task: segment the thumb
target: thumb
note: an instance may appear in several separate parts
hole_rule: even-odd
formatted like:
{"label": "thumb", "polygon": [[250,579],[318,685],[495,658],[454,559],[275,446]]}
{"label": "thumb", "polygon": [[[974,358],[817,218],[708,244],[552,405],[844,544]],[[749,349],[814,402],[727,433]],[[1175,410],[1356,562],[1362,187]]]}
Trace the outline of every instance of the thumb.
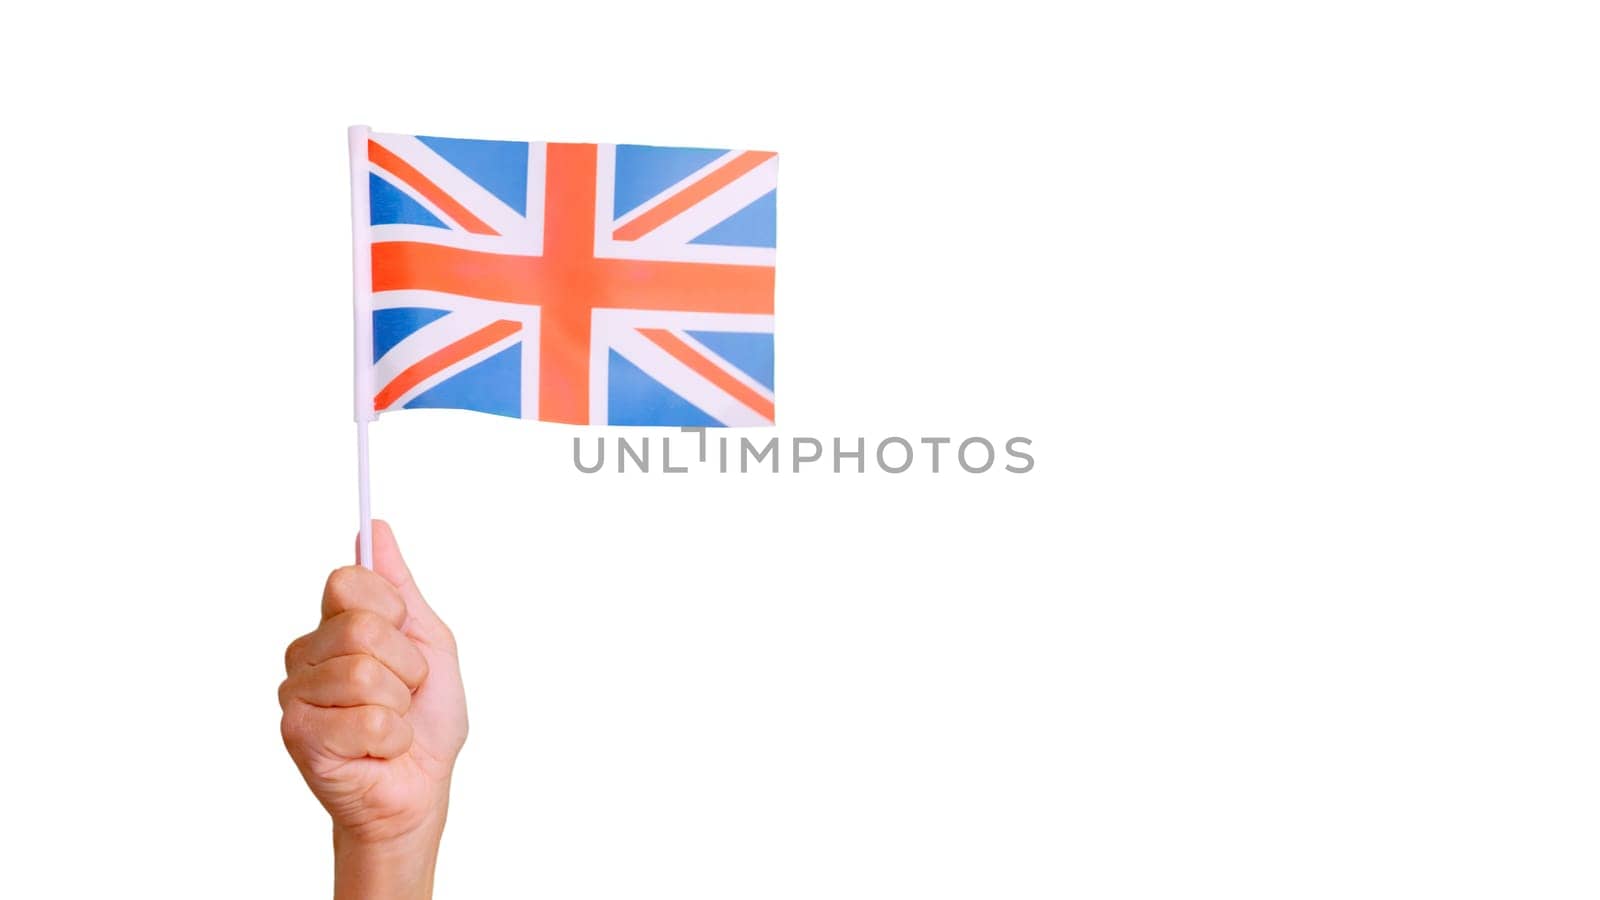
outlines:
{"label": "thumb", "polygon": [[422,596],[401,553],[391,528],[385,520],[377,519],[372,521],[373,570],[394,586],[404,601],[407,609],[407,620],[404,630],[426,643],[454,652],[455,648],[453,637],[448,629]]}

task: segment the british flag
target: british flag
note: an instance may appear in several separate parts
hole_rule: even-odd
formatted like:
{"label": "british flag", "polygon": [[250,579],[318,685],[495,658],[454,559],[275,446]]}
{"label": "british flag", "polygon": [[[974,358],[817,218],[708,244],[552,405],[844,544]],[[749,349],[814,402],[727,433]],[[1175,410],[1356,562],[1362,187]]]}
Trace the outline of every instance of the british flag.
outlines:
{"label": "british flag", "polygon": [[771,425],[774,421],[774,289],[777,157],[771,152],[601,144],[539,143],[369,133],[366,152],[370,239],[373,409],[458,408],[561,423],[633,425]]}

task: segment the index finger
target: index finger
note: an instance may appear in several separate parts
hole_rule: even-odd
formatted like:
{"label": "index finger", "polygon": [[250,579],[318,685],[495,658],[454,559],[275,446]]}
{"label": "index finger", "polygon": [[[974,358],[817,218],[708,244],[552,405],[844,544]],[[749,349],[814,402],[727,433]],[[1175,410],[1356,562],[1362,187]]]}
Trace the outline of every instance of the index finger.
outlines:
{"label": "index finger", "polygon": [[374,613],[397,628],[402,627],[406,620],[407,608],[395,587],[375,572],[359,566],[347,566],[332,571],[326,582],[322,604],[322,615],[325,620],[352,610],[364,610]]}

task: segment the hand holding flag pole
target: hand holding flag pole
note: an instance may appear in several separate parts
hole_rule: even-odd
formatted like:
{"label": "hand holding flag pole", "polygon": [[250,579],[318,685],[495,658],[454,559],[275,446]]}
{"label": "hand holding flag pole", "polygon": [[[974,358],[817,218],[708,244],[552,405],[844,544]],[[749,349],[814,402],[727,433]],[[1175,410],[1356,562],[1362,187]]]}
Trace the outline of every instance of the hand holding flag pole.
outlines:
{"label": "hand holding flag pole", "polygon": [[367,148],[370,130],[367,126],[358,125],[348,128],[351,178],[351,203],[353,235],[354,379],[354,414],[357,430],[359,527],[358,563],[371,570],[373,564],[368,437],[368,424],[377,417],[374,410],[371,253],[371,224],[369,186],[367,174]]}

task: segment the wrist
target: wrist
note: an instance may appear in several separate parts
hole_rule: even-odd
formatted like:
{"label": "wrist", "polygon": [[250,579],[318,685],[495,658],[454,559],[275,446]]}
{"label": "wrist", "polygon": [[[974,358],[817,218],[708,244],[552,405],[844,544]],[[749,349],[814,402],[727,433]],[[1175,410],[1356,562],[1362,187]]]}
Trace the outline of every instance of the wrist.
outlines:
{"label": "wrist", "polygon": [[431,898],[437,856],[444,825],[445,811],[441,809],[415,828],[403,834],[375,840],[339,826],[334,826],[335,900],[425,900]]}

